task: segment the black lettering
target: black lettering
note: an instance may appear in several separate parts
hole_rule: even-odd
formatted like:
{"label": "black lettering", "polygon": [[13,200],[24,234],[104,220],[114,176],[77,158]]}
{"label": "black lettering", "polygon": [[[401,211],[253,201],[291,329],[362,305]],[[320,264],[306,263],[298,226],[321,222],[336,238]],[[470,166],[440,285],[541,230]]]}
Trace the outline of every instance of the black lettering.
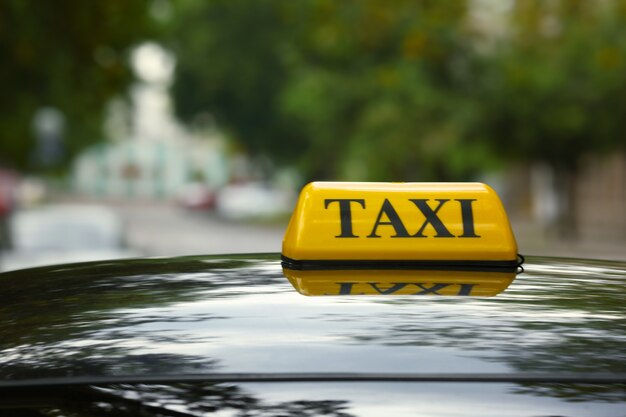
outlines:
{"label": "black lettering", "polygon": [[457,199],[461,206],[461,210],[463,226],[463,234],[457,237],[469,237],[467,238],[476,237],[481,237],[475,233],[473,216],[472,203],[476,199]]}
{"label": "black lettering", "polygon": [[417,283],[413,285],[415,285],[421,289],[423,290],[417,292],[413,294],[416,295],[423,295],[430,294],[443,295],[436,292],[450,285],[452,284],[444,284],[442,283],[434,284],[430,287],[426,287],[422,284]]}
{"label": "black lettering", "polygon": [[393,294],[394,293],[400,290],[406,286],[408,284],[404,283],[398,283],[394,284],[389,288],[385,290],[386,289],[381,289],[373,282],[369,283],[369,285],[380,294],[385,295]]}
{"label": "black lettering", "polygon": [[[410,236],[396,211],[388,199],[385,199],[382,205],[379,213],[370,235],[366,236],[369,238],[379,238],[380,236],[376,234],[377,228],[381,225],[390,225],[395,229],[396,235],[390,237],[410,237]],[[387,217],[389,221],[381,221],[383,214]]]}
{"label": "black lettering", "polygon": [[354,202],[359,204],[365,209],[365,201],[362,199],[325,199],[325,209],[328,209],[328,206],[332,203],[337,202],[339,206],[341,229],[341,234],[334,237],[338,238],[355,238],[359,236],[353,235],[352,222],[351,207],[350,203]]}
{"label": "black lettering", "polygon": [[457,295],[462,296],[470,296],[473,289],[473,287],[477,284],[458,284],[460,285],[460,289]]}
{"label": "black lettering", "polygon": [[426,237],[423,233],[428,224],[432,225],[436,232],[435,238],[444,237],[454,237],[454,235],[449,232],[437,215],[438,212],[445,203],[449,201],[448,199],[436,199],[440,203],[433,211],[427,203],[428,199],[411,199],[411,200],[426,218],[424,222],[416,234],[412,235],[412,237]]}

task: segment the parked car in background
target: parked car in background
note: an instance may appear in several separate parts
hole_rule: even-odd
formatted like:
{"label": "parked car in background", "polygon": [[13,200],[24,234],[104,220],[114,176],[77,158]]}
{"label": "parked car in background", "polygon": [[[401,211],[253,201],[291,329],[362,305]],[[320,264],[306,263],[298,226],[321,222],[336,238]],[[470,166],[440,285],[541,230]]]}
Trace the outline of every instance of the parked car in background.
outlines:
{"label": "parked car in background", "polygon": [[216,203],[216,191],[201,183],[197,182],[193,183],[190,183],[184,186],[179,193],[177,199],[178,205],[189,210],[205,211],[214,210]]}
{"label": "parked car in background", "polygon": [[20,182],[20,176],[15,172],[10,170],[4,169],[0,167],[0,252],[7,249],[10,244],[8,230],[8,219],[15,206],[15,202],[18,186]]}
{"label": "parked car in background", "polygon": [[278,216],[289,214],[293,207],[295,197],[292,192],[266,184],[258,182],[249,182],[229,185],[219,191],[216,201],[216,209],[218,214],[223,217],[229,219],[237,220]]}
{"label": "parked car in background", "polygon": [[4,271],[55,264],[135,257],[141,254],[124,247],[124,231],[122,222],[114,212],[104,207],[93,205],[66,204],[42,206],[30,209],[15,211],[8,220],[8,233],[10,237],[11,248],[0,255],[0,270]]}

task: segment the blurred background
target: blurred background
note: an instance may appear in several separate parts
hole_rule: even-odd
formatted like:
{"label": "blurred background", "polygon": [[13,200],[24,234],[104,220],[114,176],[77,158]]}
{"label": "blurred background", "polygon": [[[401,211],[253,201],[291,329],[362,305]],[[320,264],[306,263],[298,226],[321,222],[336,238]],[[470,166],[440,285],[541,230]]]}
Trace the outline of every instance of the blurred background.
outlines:
{"label": "blurred background", "polygon": [[462,0],[448,1],[320,0],[235,2],[224,0],[110,0],[98,2],[5,0],[0,3],[0,218],[1,270],[54,263],[124,257],[244,252],[277,252],[299,188],[310,180],[391,181],[484,181],[498,191],[510,215],[521,253],[626,260],[626,0]]}

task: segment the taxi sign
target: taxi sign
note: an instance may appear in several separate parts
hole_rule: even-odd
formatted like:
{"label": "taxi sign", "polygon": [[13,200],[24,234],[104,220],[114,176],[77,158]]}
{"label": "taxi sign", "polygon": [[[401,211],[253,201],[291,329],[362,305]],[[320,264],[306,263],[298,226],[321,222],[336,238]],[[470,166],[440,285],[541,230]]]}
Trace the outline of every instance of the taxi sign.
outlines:
{"label": "taxi sign", "polygon": [[[468,295],[466,279],[473,277],[475,286],[487,272],[491,283],[504,277],[492,274],[505,274],[506,285],[497,286],[501,291],[514,278],[519,266],[517,247],[506,213],[496,193],[487,185],[480,183],[361,183],[315,182],[307,185],[302,191],[283,240],[282,265],[286,275],[296,287],[307,288],[303,293],[343,294],[347,293],[348,283],[341,288],[340,282],[350,283],[357,274],[365,285],[351,286],[358,293],[386,293],[410,291],[419,285],[440,284],[438,294]],[[366,282],[411,284],[392,286],[382,291]],[[438,274],[412,274],[399,271],[439,271]],[[446,279],[441,279],[444,272],[455,272]],[[341,271],[361,271],[356,274],[338,273]],[[319,279],[326,279],[328,287],[320,284]],[[397,291],[387,291],[396,287]],[[309,290],[314,287],[322,290]]]}

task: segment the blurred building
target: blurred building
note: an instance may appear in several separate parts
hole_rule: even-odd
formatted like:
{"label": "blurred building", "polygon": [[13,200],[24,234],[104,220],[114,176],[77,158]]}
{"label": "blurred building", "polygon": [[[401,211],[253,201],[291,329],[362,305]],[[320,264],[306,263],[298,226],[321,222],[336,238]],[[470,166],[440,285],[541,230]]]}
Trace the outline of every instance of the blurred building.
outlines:
{"label": "blurred building", "polygon": [[91,197],[155,199],[174,198],[186,184],[193,183],[201,183],[213,189],[223,186],[229,179],[229,168],[225,152],[219,140],[197,140],[174,141],[132,140],[97,145],[83,153],[76,161],[73,176],[73,182],[77,192]]}
{"label": "blurred building", "polygon": [[182,127],[172,114],[172,106],[168,91],[171,82],[175,59],[165,48],[153,43],[145,43],[136,48],[132,58],[133,65],[139,80],[131,89],[132,107],[120,101],[112,103],[106,125],[109,141],[90,148],[77,158],[74,166],[73,181],[76,191],[87,196],[124,198],[157,199],[176,197],[188,184],[198,184],[209,189],[219,188],[228,182],[230,175],[224,140],[210,123],[197,126],[194,134]]}

